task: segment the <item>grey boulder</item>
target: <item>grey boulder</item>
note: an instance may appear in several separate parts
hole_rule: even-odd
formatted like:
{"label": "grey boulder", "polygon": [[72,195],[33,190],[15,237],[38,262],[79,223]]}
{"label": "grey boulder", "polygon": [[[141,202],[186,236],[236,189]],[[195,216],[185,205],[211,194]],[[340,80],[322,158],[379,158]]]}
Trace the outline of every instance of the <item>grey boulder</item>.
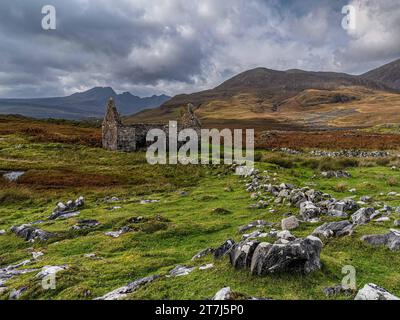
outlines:
{"label": "grey boulder", "polygon": [[55,236],[54,234],[40,229],[36,228],[29,224],[22,224],[24,225],[17,226],[13,226],[11,229],[12,233],[13,232],[19,237],[23,238],[27,241],[36,241],[34,240],[46,241]]}
{"label": "grey boulder", "polygon": [[354,224],[365,224],[369,222],[374,215],[375,211],[375,209],[370,207],[368,208],[362,208],[355,212],[351,217],[352,220]]}
{"label": "grey boulder", "polygon": [[400,300],[400,298],[397,297],[390,293],[386,290],[380,287],[375,284],[369,283],[371,284],[366,284],[357,294],[354,300]]}
{"label": "grey boulder", "polygon": [[378,246],[387,246],[391,251],[395,251],[400,250],[400,231],[399,231],[392,229],[389,233],[380,235],[367,235],[362,237],[361,240],[371,245]]}
{"label": "grey boulder", "polygon": [[314,230],[313,234],[314,236],[327,238],[334,237],[340,237],[344,236],[349,235],[352,233],[353,228],[353,224],[346,220],[343,221],[326,223],[320,226]]}
{"label": "grey boulder", "polygon": [[308,238],[299,239],[283,244],[260,243],[253,254],[251,266],[251,274],[262,275],[273,273],[302,273],[307,274],[320,269],[321,268],[320,255],[323,245],[320,239],[313,236],[306,237]]}

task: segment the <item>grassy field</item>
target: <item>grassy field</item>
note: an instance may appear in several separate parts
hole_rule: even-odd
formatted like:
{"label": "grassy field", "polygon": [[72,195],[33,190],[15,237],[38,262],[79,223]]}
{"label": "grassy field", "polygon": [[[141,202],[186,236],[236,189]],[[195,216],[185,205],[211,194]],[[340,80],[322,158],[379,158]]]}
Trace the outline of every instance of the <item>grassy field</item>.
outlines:
{"label": "grassy field", "polygon": [[[5,235],[0,235],[0,268],[31,258],[31,251],[41,251],[45,255],[24,268],[40,268],[47,265],[69,265],[68,269],[57,274],[56,290],[44,290],[35,276],[37,272],[17,276],[6,283],[8,289],[1,293],[0,298],[7,299],[11,290],[27,287],[21,299],[92,299],[135,280],[153,274],[164,275],[177,265],[196,266],[213,263],[214,267],[204,271],[197,270],[184,277],[163,277],[131,294],[129,299],[208,299],[224,286],[247,295],[277,299],[327,299],[321,289],[340,283],[343,276],[341,272],[343,266],[352,265],[356,268],[358,288],[369,282],[375,283],[400,296],[400,254],[385,248],[372,248],[359,240],[363,234],[384,233],[393,226],[393,219],[400,219],[395,213],[391,222],[373,223],[357,228],[353,236],[325,241],[321,257],[323,269],[308,276],[295,275],[251,276],[245,271],[234,271],[227,258],[216,261],[210,256],[192,262],[191,257],[201,250],[210,247],[216,247],[229,238],[239,241],[238,227],[258,219],[262,219],[274,223],[278,229],[284,213],[298,214],[298,209],[274,204],[265,209],[250,209],[249,205],[254,203],[244,186],[244,181],[225,167],[197,166],[152,166],[146,163],[144,153],[122,153],[105,151],[89,141],[98,134],[98,129],[52,123],[30,123],[8,126],[5,119],[0,125],[0,173],[15,170],[27,171],[18,181],[13,183],[0,178],[0,229],[8,230]],[[268,171],[278,183],[285,182],[301,186],[310,186],[338,197],[369,195],[380,201],[395,207],[400,205],[400,198],[386,196],[387,192],[400,190],[400,172],[390,169],[400,161],[394,156],[384,160],[343,161],[291,156],[259,150],[257,154],[256,168]],[[28,243],[9,232],[10,227],[38,220],[46,220],[39,227],[57,234],[57,238],[45,243]],[[85,196],[86,203],[79,216],[65,220],[46,221],[57,202],[75,198]],[[146,217],[146,221],[132,226],[135,230],[116,238],[107,237],[104,232],[117,230],[129,224],[128,219],[140,216]],[[323,179],[318,176],[320,169],[345,169],[353,175],[348,179]],[[97,219],[101,225],[89,231],[70,231],[78,219]],[[315,224],[304,223],[292,233],[297,236],[307,236],[316,228]],[[227,214],[216,214],[214,208],[228,209]],[[160,200],[156,203],[140,204],[140,200]],[[88,258],[83,255],[95,253],[97,258]],[[337,296],[336,299],[352,299],[347,296]],[[119,197],[118,201],[111,202],[110,197]],[[357,193],[348,192],[356,187]],[[27,128],[41,127],[35,130]]]}

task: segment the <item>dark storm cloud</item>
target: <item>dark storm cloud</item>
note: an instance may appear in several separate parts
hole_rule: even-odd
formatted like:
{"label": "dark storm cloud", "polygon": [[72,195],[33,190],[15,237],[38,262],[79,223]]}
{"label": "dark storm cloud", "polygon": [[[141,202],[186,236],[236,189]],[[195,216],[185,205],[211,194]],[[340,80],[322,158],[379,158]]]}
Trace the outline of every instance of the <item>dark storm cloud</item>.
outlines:
{"label": "dark storm cloud", "polygon": [[[348,1],[322,1],[232,0],[228,1],[210,0],[189,1],[185,0],[43,0],[2,0],[0,4],[0,96],[13,96],[17,97],[62,95],[96,86],[111,86],[120,91],[128,90],[141,95],[157,93],[177,94],[210,88],[236,73],[253,67],[262,66],[277,69],[301,68],[311,70],[328,70],[350,72],[361,72],[400,56],[400,12],[396,0],[370,1],[350,1],[358,10],[356,31],[347,31],[341,28],[341,9]],[[57,30],[44,32],[41,27],[41,8],[45,5],[54,5],[57,11]]]}

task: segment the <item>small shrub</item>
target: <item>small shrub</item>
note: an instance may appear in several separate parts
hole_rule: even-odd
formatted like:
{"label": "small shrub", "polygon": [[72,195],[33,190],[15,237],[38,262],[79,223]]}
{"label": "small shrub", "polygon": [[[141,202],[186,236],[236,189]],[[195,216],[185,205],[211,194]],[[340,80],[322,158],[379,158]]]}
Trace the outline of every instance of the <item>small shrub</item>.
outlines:
{"label": "small shrub", "polygon": [[338,192],[342,193],[346,191],[348,187],[346,186],[348,185],[342,182],[341,182],[339,183],[334,186],[334,190],[337,192]]}
{"label": "small shrub", "polygon": [[224,215],[231,214],[232,212],[226,209],[222,208],[216,208],[212,210],[212,213],[218,215]]}
{"label": "small shrub", "polygon": [[390,187],[398,186],[399,184],[399,183],[396,177],[392,176],[388,178],[387,179],[387,185],[392,186]]}

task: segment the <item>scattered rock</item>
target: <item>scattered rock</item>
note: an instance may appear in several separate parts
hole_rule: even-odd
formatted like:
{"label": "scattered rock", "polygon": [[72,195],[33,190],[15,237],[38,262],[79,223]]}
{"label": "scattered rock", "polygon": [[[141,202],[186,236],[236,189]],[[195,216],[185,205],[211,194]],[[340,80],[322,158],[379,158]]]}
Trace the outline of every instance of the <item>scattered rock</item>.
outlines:
{"label": "scattered rock", "polygon": [[296,237],[289,232],[291,231],[286,230],[282,230],[284,231],[278,232],[276,236],[280,239],[289,240],[287,241],[292,241],[296,239]]}
{"label": "scattered rock", "polygon": [[24,225],[17,226],[13,226],[11,229],[12,233],[13,232],[19,237],[32,242],[36,240],[45,241],[46,241],[55,236],[54,234],[37,228],[33,227],[29,224],[22,224]]}
{"label": "scattered rock", "polygon": [[214,264],[207,264],[205,265],[201,266],[200,265],[199,270],[205,270],[210,269],[214,267]]}
{"label": "scattered rock", "polygon": [[351,174],[345,171],[328,171],[324,172],[321,172],[321,176],[325,178],[350,178],[351,176]]}
{"label": "scattered rock", "polygon": [[292,230],[298,228],[300,223],[299,224],[299,220],[294,216],[292,216],[287,218],[286,218],[281,221],[281,224],[282,230]]}
{"label": "scattered rock", "polygon": [[395,220],[394,222],[394,226],[399,227],[400,225],[400,220]]}
{"label": "scattered rock", "polygon": [[351,218],[354,224],[364,224],[368,223],[371,219],[375,212],[374,208],[370,208],[362,208],[360,209],[351,216]]}
{"label": "scattered rock", "polygon": [[21,296],[28,288],[27,287],[23,287],[19,289],[14,289],[10,292],[9,299],[10,300],[18,300]]}
{"label": "scattered rock", "polygon": [[42,252],[32,252],[32,256],[34,260],[36,260],[45,254]]}
{"label": "scattered rock", "polygon": [[271,224],[269,224],[264,220],[259,220],[252,222],[244,226],[239,227],[239,232],[242,233],[250,229],[255,228],[260,228]]}
{"label": "scattered rock", "polygon": [[257,247],[252,257],[251,270],[251,274],[264,275],[270,273],[304,273],[306,274],[321,269],[320,254],[323,245],[320,239],[309,235],[309,237],[292,241],[285,244],[280,244],[260,243]]}
{"label": "scattered rock", "polygon": [[117,238],[123,234],[127,233],[133,230],[130,227],[126,226],[124,227],[123,227],[119,230],[118,231],[114,231],[106,232],[105,235],[115,238]]}
{"label": "scattered rock", "polygon": [[344,236],[349,235],[352,233],[354,225],[345,219],[344,221],[326,223],[320,226],[314,230],[313,235],[315,236],[327,238],[334,237],[340,237]]}
{"label": "scattered rock", "polygon": [[135,217],[128,219],[128,221],[126,222],[134,224],[140,223],[146,221],[146,219],[142,216],[137,216],[139,217]]}
{"label": "scattered rock", "polygon": [[191,267],[181,266],[179,265],[177,266],[169,272],[169,275],[173,277],[184,276],[188,275],[190,273],[195,270],[195,267]]}
{"label": "scattered rock", "polygon": [[128,294],[132,293],[141,287],[147,284],[152,282],[160,277],[159,275],[151,275],[153,276],[146,277],[135,281],[131,283],[126,286],[119,288],[104,295],[100,297],[93,299],[96,300],[119,300],[125,298]]}
{"label": "scattered rock", "polygon": [[215,250],[212,248],[206,248],[208,249],[204,249],[199,252],[195,255],[193,256],[191,260],[193,261],[204,257],[205,256],[209,254],[213,254]]}
{"label": "scattered rock", "polygon": [[357,294],[355,298],[355,300],[370,300],[368,301],[375,300],[400,300],[400,298],[397,297],[390,293],[386,290],[380,287],[375,284],[369,283],[371,284],[366,284]]}
{"label": "scattered rock", "polygon": [[59,202],[53,212],[48,219],[53,220],[60,218],[66,219],[72,217],[79,215],[80,211],[76,210],[84,206],[84,199],[81,195],[78,199],[74,201],[70,200],[64,204],[65,203]]}
{"label": "scattered rock", "polygon": [[229,253],[233,247],[235,243],[234,240],[228,239],[220,246],[214,251],[214,258],[218,259],[221,258]]}
{"label": "scattered rock", "polygon": [[54,275],[59,272],[68,269],[68,266],[66,265],[62,265],[64,266],[44,266],[40,272],[36,275],[37,278],[42,279],[50,275]]}
{"label": "scattered rock", "polygon": [[2,286],[9,280],[16,276],[37,271],[37,269],[20,269],[21,267],[26,266],[26,265],[31,263],[31,261],[29,260],[25,260],[15,265],[10,265],[2,269],[0,267],[0,287]]}
{"label": "scattered rock", "polygon": [[373,221],[378,222],[386,222],[390,221],[390,218],[388,217],[383,217],[376,219]]}
{"label": "scattered rock", "polygon": [[7,232],[5,230],[0,230],[0,235],[3,235]]}
{"label": "scattered rock", "polygon": [[340,295],[340,294],[349,295],[353,294],[353,290],[348,288],[346,288],[341,285],[336,285],[336,286],[324,288],[323,291],[326,296],[329,297]]}
{"label": "scattered rock", "polygon": [[367,235],[362,237],[361,240],[371,245],[378,246],[382,246],[384,245],[388,247],[391,251],[395,251],[400,250],[400,231],[399,231],[392,229],[389,233],[381,235]]}
{"label": "scattered rock", "polygon": [[235,295],[232,291],[230,287],[225,287],[218,291],[212,299],[213,300],[234,300]]}
{"label": "scattered rock", "polygon": [[158,203],[161,201],[159,200],[142,200],[141,199],[140,204],[147,204]]}
{"label": "scattered rock", "polygon": [[13,182],[17,181],[20,177],[24,175],[26,173],[23,171],[13,171],[5,174],[3,174],[3,178],[11,182]]}
{"label": "scattered rock", "polygon": [[300,205],[300,214],[303,218],[306,221],[310,220],[310,219],[318,217],[321,213],[321,209],[315,206],[313,202],[309,201],[305,201],[307,202],[302,202]]}
{"label": "scattered rock", "polygon": [[73,230],[78,230],[76,231],[83,230],[93,228],[99,226],[100,224],[97,220],[85,219],[81,219],[83,220],[79,220],[77,224],[72,227]]}

